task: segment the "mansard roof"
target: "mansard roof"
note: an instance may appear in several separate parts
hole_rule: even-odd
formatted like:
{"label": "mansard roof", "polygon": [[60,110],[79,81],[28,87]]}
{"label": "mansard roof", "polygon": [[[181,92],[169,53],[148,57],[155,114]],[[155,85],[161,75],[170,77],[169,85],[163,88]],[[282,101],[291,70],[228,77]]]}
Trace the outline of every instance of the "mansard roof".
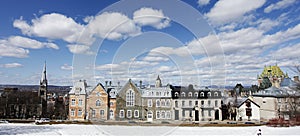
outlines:
{"label": "mansard roof", "polygon": [[254,94],[253,95],[253,96],[266,97],[285,97],[289,95],[287,92],[287,91],[280,89],[274,86],[271,87],[263,90],[262,90]]}
{"label": "mansard roof", "polygon": [[280,67],[276,65],[274,66],[265,66],[263,71],[260,75],[259,78],[272,76],[281,77],[288,77],[288,75],[283,73],[283,72],[280,68]]}
{"label": "mansard roof", "polygon": [[75,82],[72,88],[69,93],[70,94],[82,94],[86,95],[88,91],[89,90],[92,88],[88,87],[86,82],[81,80],[79,82]]}

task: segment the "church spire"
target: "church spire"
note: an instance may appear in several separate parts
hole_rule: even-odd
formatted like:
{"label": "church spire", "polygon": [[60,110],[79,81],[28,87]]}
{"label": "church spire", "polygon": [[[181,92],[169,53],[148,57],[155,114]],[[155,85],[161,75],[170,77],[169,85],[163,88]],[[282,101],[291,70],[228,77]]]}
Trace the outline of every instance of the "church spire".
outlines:
{"label": "church spire", "polygon": [[42,71],[42,77],[40,82],[43,83],[41,82],[47,81],[46,74],[46,60],[44,63],[43,73]]}
{"label": "church spire", "polygon": [[161,87],[162,87],[161,79],[160,78],[158,74],[156,81],[156,85],[155,86],[156,88]]}

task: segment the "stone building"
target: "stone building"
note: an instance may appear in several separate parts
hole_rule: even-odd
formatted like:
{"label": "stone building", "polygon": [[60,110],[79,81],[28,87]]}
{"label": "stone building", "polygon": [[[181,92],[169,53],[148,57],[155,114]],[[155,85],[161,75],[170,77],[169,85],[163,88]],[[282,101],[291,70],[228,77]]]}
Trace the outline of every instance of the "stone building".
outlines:
{"label": "stone building", "polygon": [[108,94],[105,90],[102,84],[99,83],[91,92],[88,92],[87,99],[87,110],[86,108],[87,115],[87,119],[93,121],[103,121],[108,119],[109,115],[109,104],[108,106],[109,101]]}
{"label": "stone building", "polygon": [[144,118],[148,120],[146,121],[150,121],[157,120],[155,121],[171,120],[172,118],[172,103],[171,90],[170,85],[169,85],[163,87],[161,81],[161,80],[158,75],[156,80],[156,84],[154,88],[150,86],[142,89],[142,100],[143,106],[145,109],[143,112]]}
{"label": "stone building", "polygon": [[193,85],[189,85],[188,87],[178,86],[171,86],[172,92],[172,100],[173,98],[172,104],[174,108],[174,114],[173,112],[174,118],[172,119],[179,121],[195,121],[193,122],[205,121],[220,120],[221,118],[221,113],[220,109],[221,105],[221,92],[217,90],[211,90],[207,88],[203,89],[194,89]]}
{"label": "stone building", "polygon": [[142,113],[143,109],[142,104],[141,90],[133,83],[131,79],[129,79],[127,83],[120,89],[117,96],[116,97],[116,104],[117,102],[116,108],[116,112],[117,114],[115,119],[119,121],[124,120],[141,120],[143,117]]}

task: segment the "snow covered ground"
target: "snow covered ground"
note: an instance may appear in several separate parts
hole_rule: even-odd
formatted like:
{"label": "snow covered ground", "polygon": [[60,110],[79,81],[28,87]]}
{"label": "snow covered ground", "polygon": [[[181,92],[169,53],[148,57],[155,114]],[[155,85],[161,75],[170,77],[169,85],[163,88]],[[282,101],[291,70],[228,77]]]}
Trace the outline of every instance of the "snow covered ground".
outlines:
{"label": "snow covered ground", "polygon": [[239,136],[242,135],[255,136],[258,129],[262,129],[262,135],[300,135],[300,127],[276,128],[264,126],[248,127],[183,127],[161,126],[123,126],[91,125],[79,125],[73,124],[67,125],[63,124],[51,125],[46,125],[24,124],[17,124],[11,123],[9,124],[0,124],[0,135],[132,135],[156,135],[154,136],[163,135],[235,135]]}

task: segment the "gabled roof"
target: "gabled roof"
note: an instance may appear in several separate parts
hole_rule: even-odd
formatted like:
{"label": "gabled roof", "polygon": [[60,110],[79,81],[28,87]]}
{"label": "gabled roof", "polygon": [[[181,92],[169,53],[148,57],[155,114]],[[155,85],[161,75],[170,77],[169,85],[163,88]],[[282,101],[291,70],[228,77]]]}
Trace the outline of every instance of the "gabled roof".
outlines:
{"label": "gabled roof", "polygon": [[76,94],[74,93],[83,94],[87,94],[87,88],[88,88],[86,83],[87,82],[83,81],[80,80],[79,82],[75,82],[72,88],[69,93],[70,94]]}
{"label": "gabled roof", "polygon": [[133,83],[131,79],[129,79],[125,85],[121,88],[119,92],[125,89],[130,86],[135,89],[138,90],[138,91],[141,95],[142,93],[141,89],[140,89]]}
{"label": "gabled roof", "polygon": [[239,100],[238,98],[237,106],[238,108],[244,104],[247,100],[254,104],[258,107],[260,108],[260,106],[256,103],[250,99],[248,98],[243,98]]}
{"label": "gabled roof", "polygon": [[88,96],[89,95],[95,90],[96,90],[96,88],[100,86],[104,91],[107,95],[107,91],[106,93],[104,86],[100,83],[98,83],[92,90],[88,92]]}

